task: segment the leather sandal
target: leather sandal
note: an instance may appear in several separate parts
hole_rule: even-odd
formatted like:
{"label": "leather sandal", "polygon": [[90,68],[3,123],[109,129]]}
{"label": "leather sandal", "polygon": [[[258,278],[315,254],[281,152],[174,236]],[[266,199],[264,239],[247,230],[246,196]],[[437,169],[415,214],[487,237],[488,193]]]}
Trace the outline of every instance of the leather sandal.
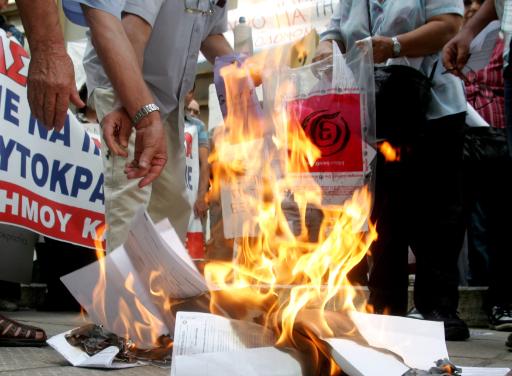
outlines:
{"label": "leather sandal", "polygon": [[8,318],[0,314],[0,347],[36,347],[45,346],[47,337],[43,329],[36,327],[23,324]]}

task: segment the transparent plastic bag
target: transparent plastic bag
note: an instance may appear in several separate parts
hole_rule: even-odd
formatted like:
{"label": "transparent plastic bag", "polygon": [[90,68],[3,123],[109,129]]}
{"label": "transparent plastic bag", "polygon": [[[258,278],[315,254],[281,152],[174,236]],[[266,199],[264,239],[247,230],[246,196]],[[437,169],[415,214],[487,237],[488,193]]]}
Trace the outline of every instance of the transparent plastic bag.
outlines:
{"label": "transparent plastic bag", "polygon": [[[367,185],[373,193],[373,175],[376,153],[374,148],[376,135],[375,116],[375,96],[371,42],[368,38],[360,47],[352,49],[344,56],[333,41],[333,57],[296,69],[283,69],[277,74],[266,76],[264,80],[265,99],[265,109],[273,108],[274,112],[285,112],[289,116],[285,126],[302,128],[312,142],[321,151],[321,155],[307,172],[301,171],[286,170],[287,175],[295,176],[297,182],[295,191],[313,189],[315,184],[321,188],[322,198],[321,205],[340,205],[347,199],[351,197],[354,191]],[[278,92],[284,87],[288,87],[285,94]],[[276,129],[276,133],[285,134],[285,130]]]}

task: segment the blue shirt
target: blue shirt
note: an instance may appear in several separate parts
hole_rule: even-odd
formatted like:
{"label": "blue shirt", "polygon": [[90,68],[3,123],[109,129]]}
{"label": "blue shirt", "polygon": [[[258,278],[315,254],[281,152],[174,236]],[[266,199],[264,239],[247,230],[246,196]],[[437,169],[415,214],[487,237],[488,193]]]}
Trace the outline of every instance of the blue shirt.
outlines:
{"label": "blue shirt", "polygon": [[[420,27],[433,17],[445,14],[456,14],[462,16],[464,11],[463,0],[400,0],[396,1],[386,0],[340,0],[337,4],[328,29],[322,34],[322,40],[331,39],[341,41],[347,50],[355,47],[355,42],[371,35],[378,35],[392,37],[412,31]],[[405,57],[389,60],[386,64],[408,65],[418,69],[427,76],[431,75],[436,61],[439,61],[433,80],[432,100],[426,116],[430,119],[434,119],[467,111],[466,110],[466,102],[462,82],[455,76],[448,74],[443,75],[440,52],[419,58],[409,58]],[[370,34],[369,16],[371,19],[372,30]],[[369,12],[367,3],[371,4]],[[401,105],[397,102],[397,108]]]}
{"label": "blue shirt", "polygon": [[81,4],[87,5],[87,6],[105,11],[119,18],[121,17],[121,13],[125,4],[125,0],[104,0],[100,1],[96,0],[63,0],[62,3],[63,9],[66,16],[70,21],[81,26],[87,27],[87,24],[81,8]]}

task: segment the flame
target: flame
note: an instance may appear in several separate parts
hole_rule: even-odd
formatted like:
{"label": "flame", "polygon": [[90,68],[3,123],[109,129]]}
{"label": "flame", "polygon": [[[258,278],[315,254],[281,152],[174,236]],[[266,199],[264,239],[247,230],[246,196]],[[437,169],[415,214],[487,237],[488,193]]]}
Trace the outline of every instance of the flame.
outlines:
{"label": "flame", "polygon": [[378,147],[379,150],[385,158],[386,163],[387,162],[396,162],[400,161],[400,149],[393,147],[389,142],[385,141],[385,142],[381,143]]}
{"label": "flame", "polygon": [[[105,226],[99,232],[99,240],[95,241],[96,253],[99,266],[99,276],[98,281],[93,291],[93,309],[100,322],[105,324],[108,323],[111,330],[115,333],[123,337],[132,341],[134,345],[140,348],[155,347],[161,347],[160,334],[154,329],[163,327],[163,323],[147,309],[137,296],[134,286],[135,284],[134,276],[130,273],[127,277],[123,286],[127,294],[124,294],[125,298],[120,297],[117,304],[118,308],[118,314],[113,323],[106,313],[107,283],[107,268],[106,264],[105,251],[101,240],[105,231]],[[163,291],[156,286],[152,278],[150,284],[152,293],[159,296],[155,291]]]}
{"label": "flame", "polygon": [[[240,217],[243,235],[236,239],[237,254],[232,262],[210,262],[205,267],[205,277],[212,288],[210,312],[226,315],[238,319],[253,320],[273,329],[277,334],[277,346],[300,348],[311,354],[319,372],[321,354],[330,359],[319,338],[352,333],[354,328],[346,314],[340,323],[329,320],[329,311],[346,312],[365,309],[365,303],[355,304],[357,292],[347,279],[347,273],[364,258],[377,235],[374,225],[369,222],[372,201],[370,191],[365,187],[355,192],[352,198],[341,205],[326,207],[322,205],[322,192],[317,184],[306,190],[296,190],[297,174],[307,174],[321,154],[320,150],[312,143],[300,125],[292,120],[283,105],[296,92],[292,82],[280,82],[273,95],[275,102],[270,118],[254,108],[254,77],[265,77],[284,58],[282,53],[270,65],[270,70],[266,72],[268,61],[262,62],[262,56],[251,58],[244,64],[233,64],[221,70],[226,86],[226,97],[228,112],[223,129],[215,137],[215,150],[210,157],[213,167],[212,195],[218,196],[223,189],[230,186],[237,199],[231,206],[244,213]],[[328,372],[323,374],[335,374],[337,369],[331,359]]]}
{"label": "flame", "polygon": [[[348,272],[362,260],[377,237],[375,227],[369,220],[373,197],[365,186],[354,193],[352,198],[339,205],[326,206],[322,204],[322,191],[309,174],[311,168],[322,155],[321,150],[313,144],[301,125],[288,112],[286,106],[288,98],[296,97],[296,89],[292,81],[278,81],[275,87],[268,89],[273,102],[267,104],[265,114],[256,101],[255,86],[271,75],[278,73],[276,69],[296,55],[303,59],[309,55],[302,45],[294,50],[290,48],[266,53],[250,58],[244,63],[235,62],[221,70],[226,86],[226,100],[228,111],[224,125],[215,135],[215,148],[208,159],[212,166],[212,182],[211,197],[220,197],[226,188],[234,199],[231,205],[234,215],[233,223],[239,224],[241,234],[235,240],[236,253],[232,262],[210,262],[205,265],[204,274],[210,288],[210,312],[234,318],[257,322],[275,331],[277,346],[296,349],[309,355],[315,374],[338,374],[339,369],[331,358],[322,338],[353,334],[356,329],[349,318],[349,312],[366,310],[366,303],[357,299],[358,294],[347,278]],[[133,301],[119,300],[119,316],[115,323],[117,330],[132,334],[131,339],[136,342],[150,335],[152,343],[158,345],[158,339],[151,329],[160,323],[144,307],[137,298],[134,288],[134,276],[128,276],[124,288],[133,296]],[[173,311],[172,307],[183,303],[167,301],[165,290],[159,283],[161,271],[156,270],[150,276],[150,294],[161,301],[166,310]],[[95,312],[104,312],[106,284],[104,258],[100,257],[100,277],[94,292]],[[297,189],[298,184],[306,184],[308,189]],[[133,327],[138,338],[133,338]]]}

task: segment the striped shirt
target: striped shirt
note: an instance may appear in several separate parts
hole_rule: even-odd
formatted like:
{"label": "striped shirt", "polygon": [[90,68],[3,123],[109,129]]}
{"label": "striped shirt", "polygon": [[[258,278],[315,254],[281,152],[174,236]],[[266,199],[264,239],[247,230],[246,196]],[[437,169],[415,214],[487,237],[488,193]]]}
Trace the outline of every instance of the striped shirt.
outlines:
{"label": "striped shirt", "polygon": [[466,86],[466,92],[467,100],[477,111],[492,127],[499,128],[505,128],[504,90],[503,67],[503,54],[505,43],[503,39],[499,39],[497,43],[489,64],[483,69],[477,72],[471,72],[466,75],[469,82]]}

